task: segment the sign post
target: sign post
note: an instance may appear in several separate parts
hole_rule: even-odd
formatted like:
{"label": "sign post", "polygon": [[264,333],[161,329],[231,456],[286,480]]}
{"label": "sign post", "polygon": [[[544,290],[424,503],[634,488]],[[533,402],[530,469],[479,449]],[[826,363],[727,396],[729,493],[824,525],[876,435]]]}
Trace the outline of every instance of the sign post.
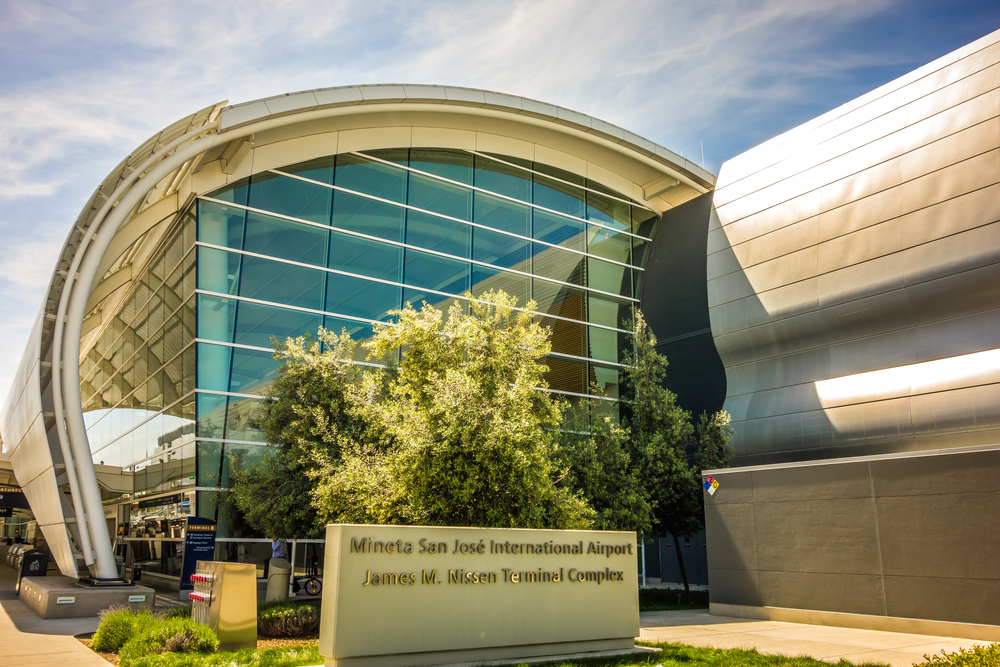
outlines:
{"label": "sign post", "polygon": [[195,590],[190,576],[195,573],[198,561],[215,561],[216,521],[199,517],[188,517],[186,521],[184,547],[182,566],[182,574],[180,584],[180,599],[187,600],[187,592]]}

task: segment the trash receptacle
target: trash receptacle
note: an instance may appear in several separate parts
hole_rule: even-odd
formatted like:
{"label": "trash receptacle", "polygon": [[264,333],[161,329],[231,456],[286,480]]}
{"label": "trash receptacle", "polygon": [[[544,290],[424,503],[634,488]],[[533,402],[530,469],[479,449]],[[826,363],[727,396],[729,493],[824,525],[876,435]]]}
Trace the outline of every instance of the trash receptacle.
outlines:
{"label": "trash receptacle", "polygon": [[139,583],[141,578],[141,572],[142,568],[141,565],[131,565],[123,567],[123,579],[129,583]]}
{"label": "trash receptacle", "polygon": [[291,570],[291,565],[288,560],[279,557],[270,559],[269,564],[266,594],[265,601],[276,600],[287,600],[289,597],[289,585]]}
{"label": "trash receptacle", "polygon": [[23,577],[40,577],[46,575],[48,563],[48,552],[40,550],[26,550],[22,554],[15,587],[15,591],[19,596],[21,581]]}

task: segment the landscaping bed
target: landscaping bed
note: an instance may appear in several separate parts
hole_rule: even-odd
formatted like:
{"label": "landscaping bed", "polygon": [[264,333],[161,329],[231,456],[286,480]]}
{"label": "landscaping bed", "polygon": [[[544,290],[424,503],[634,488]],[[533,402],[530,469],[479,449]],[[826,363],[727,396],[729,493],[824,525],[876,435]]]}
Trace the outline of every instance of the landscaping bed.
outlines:
{"label": "landscaping bed", "polygon": [[257,615],[258,638],[255,649],[248,648],[237,651],[218,651],[218,638],[209,628],[194,622],[187,607],[176,607],[157,612],[118,606],[102,611],[98,629],[93,635],[79,637],[80,641],[113,664],[123,667],[249,666],[258,667],[293,667],[322,664],[323,660],[318,653],[319,608],[309,604],[277,603],[260,604]]}

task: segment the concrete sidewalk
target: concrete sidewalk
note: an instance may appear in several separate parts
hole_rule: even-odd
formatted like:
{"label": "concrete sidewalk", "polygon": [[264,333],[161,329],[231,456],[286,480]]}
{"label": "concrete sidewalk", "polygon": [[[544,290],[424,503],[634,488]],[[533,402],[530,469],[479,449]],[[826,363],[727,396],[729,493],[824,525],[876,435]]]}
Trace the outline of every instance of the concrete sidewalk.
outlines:
{"label": "concrete sidewalk", "polygon": [[43,620],[14,594],[15,571],[0,562],[0,663],[5,667],[15,667],[58,664],[88,667],[109,667],[109,663],[75,639],[73,635],[94,632],[98,624],[98,618]]}
{"label": "concrete sidewalk", "polygon": [[793,656],[806,655],[833,663],[843,658],[855,663],[878,662],[898,667],[907,667],[923,661],[924,654],[934,655],[942,650],[952,651],[990,642],[942,637],[771,621],[762,621],[709,615],[707,610],[644,612],[640,614],[640,640],[652,642],[672,642],[712,648],[756,648],[763,653]]}

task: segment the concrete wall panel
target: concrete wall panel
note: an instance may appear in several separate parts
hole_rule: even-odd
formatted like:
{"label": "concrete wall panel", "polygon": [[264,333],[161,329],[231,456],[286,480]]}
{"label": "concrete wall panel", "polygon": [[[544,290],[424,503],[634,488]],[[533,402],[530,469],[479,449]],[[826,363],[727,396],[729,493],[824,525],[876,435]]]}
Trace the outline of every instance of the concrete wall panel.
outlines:
{"label": "concrete wall panel", "polygon": [[[981,451],[947,449],[918,454],[877,455],[845,462],[803,462],[710,471],[720,485],[714,495],[705,494],[710,593],[713,602],[719,603],[803,609],[1000,626],[1000,580],[995,557],[1000,551],[1000,537],[994,523],[1000,508],[1000,449]],[[746,502],[748,487],[752,489],[753,502]]]}

